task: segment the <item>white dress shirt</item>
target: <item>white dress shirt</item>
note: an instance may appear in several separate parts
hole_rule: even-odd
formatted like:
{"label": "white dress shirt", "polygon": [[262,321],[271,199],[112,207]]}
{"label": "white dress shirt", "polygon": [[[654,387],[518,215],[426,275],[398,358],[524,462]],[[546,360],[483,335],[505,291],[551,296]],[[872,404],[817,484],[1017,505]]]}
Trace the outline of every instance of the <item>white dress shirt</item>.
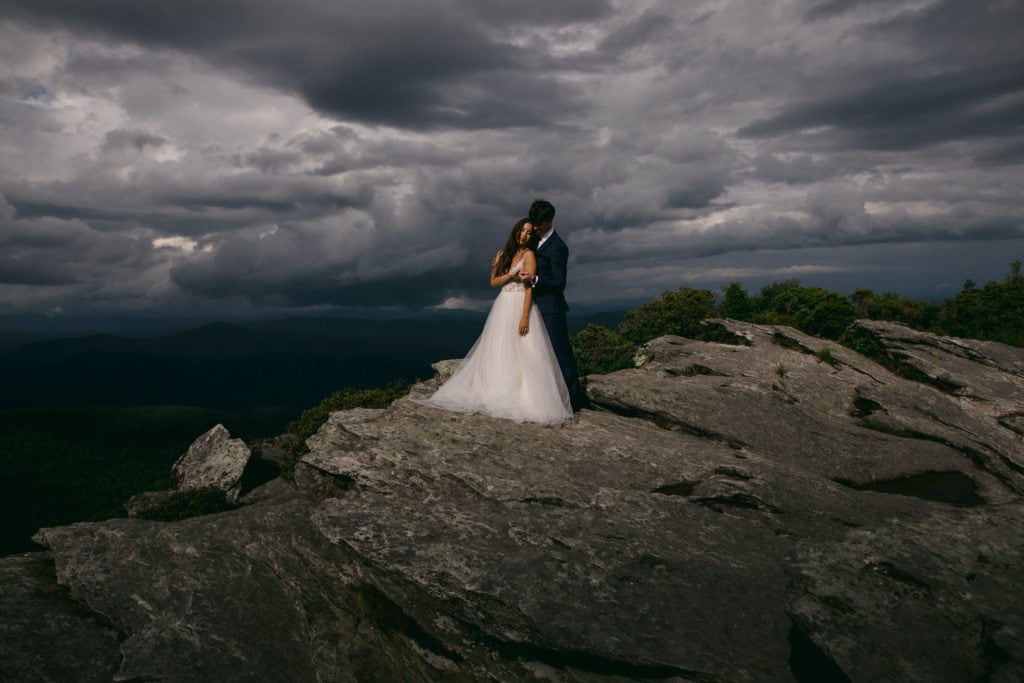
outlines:
{"label": "white dress shirt", "polygon": [[[537,247],[535,251],[539,251],[541,247],[550,237],[554,232],[554,228],[552,227],[543,235],[538,243]],[[539,275],[535,275],[533,282],[534,287],[539,281]]]}

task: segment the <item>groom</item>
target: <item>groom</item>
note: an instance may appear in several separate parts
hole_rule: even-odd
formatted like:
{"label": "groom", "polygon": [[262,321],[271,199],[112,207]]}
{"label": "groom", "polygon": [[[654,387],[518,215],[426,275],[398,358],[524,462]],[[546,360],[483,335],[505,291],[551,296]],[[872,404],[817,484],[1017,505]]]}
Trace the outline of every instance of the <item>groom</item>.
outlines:
{"label": "groom", "polygon": [[[547,200],[537,199],[531,205],[528,216],[540,238],[539,244],[535,251],[537,264],[536,275],[532,283],[534,304],[541,314],[560,367],[574,411],[579,408],[580,398],[576,365],[569,339],[566,315],[569,308],[564,297],[569,252],[566,244],[553,229],[555,207]],[[519,277],[525,282],[525,274]]]}

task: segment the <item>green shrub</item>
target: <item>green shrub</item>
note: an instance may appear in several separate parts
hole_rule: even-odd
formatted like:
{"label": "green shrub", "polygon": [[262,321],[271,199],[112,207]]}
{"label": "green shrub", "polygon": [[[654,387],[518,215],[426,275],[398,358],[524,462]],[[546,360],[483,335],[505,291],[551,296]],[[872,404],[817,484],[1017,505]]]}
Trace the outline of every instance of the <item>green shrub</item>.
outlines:
{"label": "green shrub", "polygon": [[584,376],[591,374],[604,374],[633,366],[633,357],[637,347],[619,332],[600,325],[590,324],[572,338],[572,348],[577,364],[579,375]]}
{"label": "green shrub", "polygon": [[715,296],[711,291],[684,287],[674,291],[667,291],[658,299],[628,312],[618,330],[628,340],[634,344],[639,345],[657,337],[665,335],[674,335],[694,337],[700,333],[702,320],[716,317]]}
{"label": "green shrub", "polygon": [[793,326],[808,334],[837,340],[856,318],[856,311],[853,304],[844,296],[820,287],[802,287],[798,280],[787,280],[765,286],[758,297],[753,300],[754,320],[761,323]]}
{"label": "green shrub", "polygon": [[899,322],[918,329],[930,329],[936,324],[941,308],[938,304],[930,302],[918,302],[891,292],[877,294],[869,289],[860,288],[851,293],[848,298],[855,310],[856,318]]}
{"label": "green shrub", "polygon": [[853,305],[843,296],[821,288],[808,288],[808,295],[802,307],[798,309],[795,315],[798,328],[808,334],[835,340],[839,339],[848,326],[857,318]]}
{"label": "green shrub", "polygon": [[883,364],[886,362],[887,353],[884,346],[876,335],[871,332],[860,327],[851,327],[839,338],[839,343],[857,352],[866,357]]}
{"label": "green shrub", "polygon": [[792,321],[792,312],[790,303],[794,298],[794,292],[802,288],[799,280],[791,279],[771,283],[762,287],[758,295],[751,299],[751,306],[754,319],[758,322],[766,322],[770,324],[781,324],[764,320],[764,316],[772,314]]}
{"label": "green shrub", "polygon": [[305,440],[315,434],[326,421],[331,412],[356,408],[386,408],[395,400],[407,394],[411,386],[397,382],[384,388],[360,389],[345,389],[335,392],[323,400],[318,406],[305,410],[298,419],[288,425],[289,438],[284,447],[282,474],[289,478],[300,458],[308,452]]}

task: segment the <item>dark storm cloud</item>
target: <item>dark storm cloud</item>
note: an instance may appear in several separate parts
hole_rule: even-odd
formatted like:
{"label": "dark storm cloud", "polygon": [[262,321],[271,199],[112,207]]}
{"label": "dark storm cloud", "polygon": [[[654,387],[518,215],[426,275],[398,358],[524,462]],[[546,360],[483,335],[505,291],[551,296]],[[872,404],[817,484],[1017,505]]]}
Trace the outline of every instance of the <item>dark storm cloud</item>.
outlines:
{"label": "dark storm cloud", "polygon": [[[921,6],[905,7],[890,5],[895,12],[881,20],[869,21],[850,29],[843,38],[848,42],[857,34],[876,44],[888,45],[877,56],[880,68],[874,73],[846,66],[849,78],[836,78],[839,74],[823,69],[820,80],[777,113],[754,121],[738,129],[741,136],[764,139],[783,137],[797,147],[835,150],[853,148],[884,150],[907,150],[947,141],[983,138],[1018,138],[1024,134],[1024,43],[1020,39],[1020,26],[1024,26],[1024,4],[994,0],[967,3],[956,0],[938,0]],[[833,0],[813,5],[805,17],[812,22],[826,20],[873,4]]]}
{"label": "dark storm cloud", "polygon": [[810,140],[825,140],[821,147],[862,147],[870,149],[912,149],[944,141],[978,137],[1013,137],[1024,134],[1024,57],[1021,61],[990,67],[881,83],[864,91],[795,105],[779,114],[753,123],[738,130],[741,136],[767,138],[825,127],[832,129],[825,133],[810,133]]}
{"label": "dark storm cloud", "polygon": [[574,108],[572,88],[553,89],[541,69],[541,54],[492,35],[512,14],[542,23],[594,20],[611,11],[607,3],[571,3],[550,9],[542,3],[517,4],[458,2],[410,3],[392,0],[371,3],[295,3],[286,9],[278,3],[235,0],[178,2],[173,6],[117,0],[83,3],[67,0],[0,3],[18,17],[49,27],[73,27],[104,37],[197,54],[213,64],[235,70],[279,88],[299,93],[316,109],[349,119],[415,128],[442,126],[478,128],[547,124],[546,109],[529,104],[544,99],[549,109],[567,111]]}
{"label": "dark storm cloud", "polygon": [[888,0],[824,0],[813,5],[806,11],[805,18],[809,21],[814,21],[833,17],[854,9],[859,5],[874,3],[886,2]]}
{"label": "dark storm cloud", "polygon": [[[32,286],[46,302],[46,297],[87,294],[101,299],[105,297],[120,299],[125,292],[151,282],[153,269],[159,267],[159,261],[149,248],[149,244],[122,234],[105,234],[93,229],[81,219],[21,218],[0,194],[0,285]],[[4,297],[2,312],[13,302]]]}
{"label": "dark storm cloud", "polygon": [[673,21],[672,17],[663,14],[651,12],[641,16],[634,21],[628,23],[608,33],[599,44],[599,50],[606,53],[619,54],[636,47],[645,45],[671,32]]}
{"label": "dark storm cloud", "polygon": [[107,133],[102,150],[106,152],[112,151],[116,152],[126,148],[133,148],[137,151],[141,151],[148,147],[159,147],[168,141],[165,138],[137,130],[114,130]]}
{"label": "dark storm cloud", "polygon": [[[1019,244],[1024,231],[1024,202],[1019,191],[1024,135],[1024,52],[1017,35],[1024,19],[1021,3],[930,1],[889,2],[708,0],[699,4],[652,0],[615,4],[586,0],[441,0],[429,3],[206,0],[172,5],[110,0],[94,2],[0,0],[0,156],[1,299],[4,306],[249,310],[330,305],[426,307],[488,299],[487,264],[531,199],[544,195],[558,206],[558,226],[573,253],[570,299],[642,299],[678,282],[711,282],[719,275],[849,277],[870,266],[855,260],[840,269],[824,261],[847,250],[871,254],[908,244]],[[757,254],[768,251],[771,264],[757,267]],[[723,264],[731,258],[745,265],[731,271]]]}
{"label": "dark storm cloud", "polygon": [[61,263],[34,255],[24,257],[20,255],[2,255],[0,259],[0,283],[7,284],[46,285],[64,285],[73,284],[79,280]]}
{"label": "dark storm cloud", "polygon": [[235,235],[212,251],[174,267],[171,271],[172,280],[183,289],[201,296],[219,298],[236,296],[274,305],[303,306],[327,303],[345,306],[429,306],[440,302],[453,290],[475,289],[486,282],[487,266],[469,270],[447,267],[459,258],[460,247],[456,244],[442,244],[428,232],[406,235],[405,244],[393,243],[374,229],[366,216],[357,211],[351,211],[320,224],[282,224],[266,232],[249,231]]}

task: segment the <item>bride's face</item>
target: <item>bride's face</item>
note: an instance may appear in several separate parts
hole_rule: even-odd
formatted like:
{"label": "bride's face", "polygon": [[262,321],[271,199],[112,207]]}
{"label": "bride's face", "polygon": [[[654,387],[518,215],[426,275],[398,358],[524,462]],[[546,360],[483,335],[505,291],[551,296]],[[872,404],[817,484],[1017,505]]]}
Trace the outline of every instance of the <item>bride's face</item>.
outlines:
{"label": "bride's face", "polygon": [[517,239],[519,246],[525,246],[529,241],[533,231],[533,225],[530,223],[525,223],[520,230]]}

